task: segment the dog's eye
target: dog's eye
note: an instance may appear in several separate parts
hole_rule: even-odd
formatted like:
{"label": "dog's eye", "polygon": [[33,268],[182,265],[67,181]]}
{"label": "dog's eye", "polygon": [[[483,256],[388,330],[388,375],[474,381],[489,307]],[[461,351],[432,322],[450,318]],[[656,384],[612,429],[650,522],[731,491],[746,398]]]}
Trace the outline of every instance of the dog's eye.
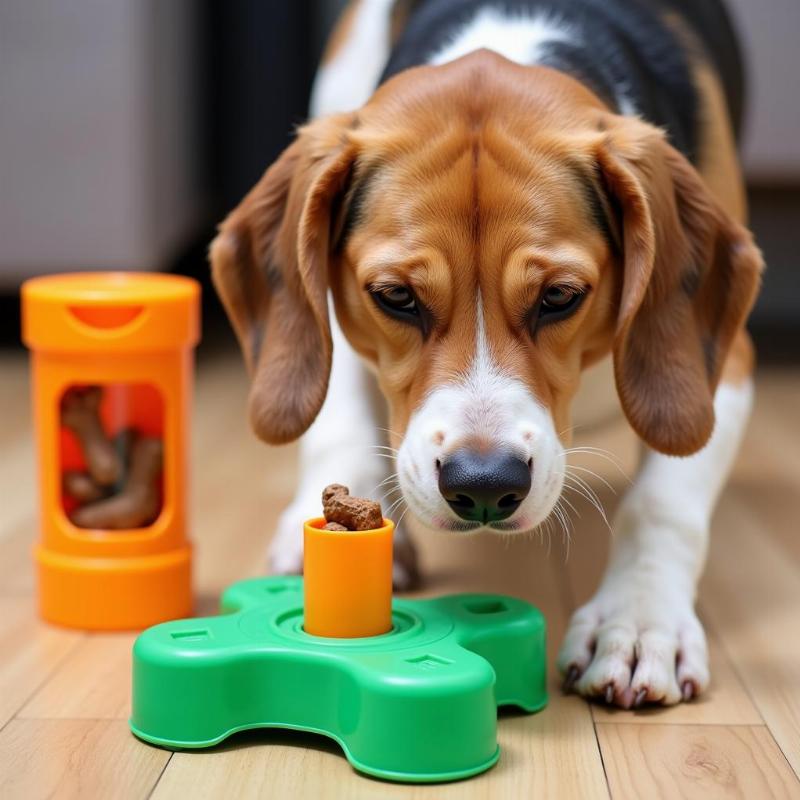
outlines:
{"label": "dog's eye", "polygon": [[562,310],[570,306],[582,296],[582,293],[572,287],[561,285],[556,285],[548,288],[543,295],[542,304],[543,310],[548,311]]}
{"label": "dog's eye", "polygon": [[418,303],[412,291],[407,287],[400,285],[370,289],[370,293],[379,307],[396,317],[417,317],[419,313]]}
{"label": "dog's eye", "polygon": [[547,288],[542,295],[538,306],[533,309],[532,318],[532,332],[542,325],[561,320],[567,317],[577,309],[586,295],[587,291],[572,286],[561,284],[556,284]]}
{"label": "dog's eye", "polygon": [[539,318],[560,318],[575,309],[586,294],[575,287],[564,285],[554,285],[546,289],[542,297],[539,312]]}

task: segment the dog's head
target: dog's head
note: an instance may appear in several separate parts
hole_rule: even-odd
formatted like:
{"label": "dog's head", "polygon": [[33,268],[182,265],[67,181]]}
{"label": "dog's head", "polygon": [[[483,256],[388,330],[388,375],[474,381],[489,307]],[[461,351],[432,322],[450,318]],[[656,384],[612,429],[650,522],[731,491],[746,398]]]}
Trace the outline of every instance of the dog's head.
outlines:
{"label": "dog's head", "polygon": [[273,444],[293,440],[310,426],[326,395],[332,349],[326,294],[332,288],[337,316],[350,343],[374,368],[388,403],[401,484],[413,512],[428,526],[443,529],[531,530],[549,514],[562,488],[571,403],[583,368],[613,350],[617,388],[625,414],[642,439],[661,452],[684,456],[704,446],[714,425],[713,392],[733,337],[746,318],[757,288],[762,259],[749,234],[715,203],[693,167],[667,143],[662,132],[638,120],[614,115],[575,80],[547,68],[520,66],[481,51],[447,65],[409,70],[385,84],[361,111],[312,121],[223,224],[211,251],[214,280],[237,333],[252,376],[250,414],[257,435]]}

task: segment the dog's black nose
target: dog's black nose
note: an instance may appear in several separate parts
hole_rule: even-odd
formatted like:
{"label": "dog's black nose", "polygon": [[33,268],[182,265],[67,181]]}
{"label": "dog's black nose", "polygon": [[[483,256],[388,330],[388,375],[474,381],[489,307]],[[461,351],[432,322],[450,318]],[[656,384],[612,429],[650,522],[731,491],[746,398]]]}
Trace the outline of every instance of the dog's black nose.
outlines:
{"label": "dog's black nose", "polygon": [[505,519],[513,513],[531,490],[531,471],[530,464],[507,452],[496,451],[485,454],[465,448],[453,452],[442,463],[439,472],[439,490],[450,506],[461,519],[486,523]]}

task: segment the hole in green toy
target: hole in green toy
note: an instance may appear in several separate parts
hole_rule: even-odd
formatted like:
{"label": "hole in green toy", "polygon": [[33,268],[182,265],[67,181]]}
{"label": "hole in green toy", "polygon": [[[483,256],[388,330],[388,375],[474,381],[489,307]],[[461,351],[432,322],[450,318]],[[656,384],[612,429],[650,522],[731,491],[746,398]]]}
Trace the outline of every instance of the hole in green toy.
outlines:
{"label": "hole in green toy", "polygon": [[195,641],[209,638],[210,634],[208,630],[204,629],[198,630],[177,631],[170,634],[173,639],[185,641]]}
{"label": "hole in green toy", "polygon": [[442,666],[451,665],[453,662],[442,657],[430,654],[426,654],[407,659],[407,663],[415,664],[420,667],[426,669],[435,669]]}
{"label": "hole in green toy", "polygon": [[478,600],[474,601],[469,601],[465,602],[464,607],[470,612],[474,614],[496,614],[508,610],[506,604],[498,600]]}

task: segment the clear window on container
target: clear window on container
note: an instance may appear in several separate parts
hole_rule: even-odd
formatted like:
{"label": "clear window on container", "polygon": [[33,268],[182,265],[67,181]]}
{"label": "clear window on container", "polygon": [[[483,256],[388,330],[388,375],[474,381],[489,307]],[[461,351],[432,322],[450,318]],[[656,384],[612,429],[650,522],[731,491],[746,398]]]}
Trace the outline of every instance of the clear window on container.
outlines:
{"label": "clear window on container", "polygon": [[157,389],[147,384],[108,383],[104,384],[73,384],[63,392],[59,404],[62,504],[65,513],[77,528],[95,530],[130,530],[148,527],[157,519],[163,507],[164,415],[163,399]]}

